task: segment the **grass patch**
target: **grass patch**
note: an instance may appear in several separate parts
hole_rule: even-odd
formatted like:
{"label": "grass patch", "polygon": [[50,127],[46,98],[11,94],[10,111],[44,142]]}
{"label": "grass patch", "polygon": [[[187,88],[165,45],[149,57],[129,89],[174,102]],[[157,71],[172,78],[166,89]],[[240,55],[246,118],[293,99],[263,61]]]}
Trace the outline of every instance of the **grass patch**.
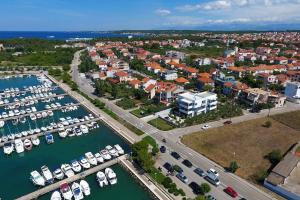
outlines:
{"label": "grass patch", "polygon": [[116,106],[117,104],[118,106],[123,108],[123,109],[127,110],[135,107],[135,103],[134,100],[133,100],[129,98],[124,98],[116,102]]}
{"label": "grass patch", "polygon": [[155,139],[150,136],[147,136],[142,139],[145,141],[153,147],[156,147],[157,145],[157,144],[155,140]]}
{"label": "grass patch", "polygon": [[130,112],[130,113],[134,115],[139,118],[141,118],[146,116],[148,115],[143,114],[142,115],[143,111],[142,109],[137,109]]}
{"label": "grass patch", "polygon": [[300,111],[292,111],[294,112],[290,112],[274,115],[272,115],[271,118],[284,124],[287,126],[288,126],[297,130],[300,130]]}
{"label": "grass patch", "polygon": [[154,119],[148,122],[148,123],[157,128],[160,130],[166,131],[174,129],[174,126],[172,125],[168,122],[160,118],[155,118],[157,119]]}
{"label": "grass patch", "polygon": [[[300,132],[270,118],[261,118],[240,123],[207,130],[204,132],[197,132],[183,137],[182,142],[196,151],[204,155],[218,163],[224,167],[228,167],[232,161],[236,161],[240,167],[236,173],[240,176],[251,181],[256,182],[257,175],[262,171],[267,171],[272,165],[266,157],[271,152],[276,149],[280,150],[283,154],[296,142],[300,140]],[[267,121],[271,121],[272,126],[268,128],[262,126]]]}

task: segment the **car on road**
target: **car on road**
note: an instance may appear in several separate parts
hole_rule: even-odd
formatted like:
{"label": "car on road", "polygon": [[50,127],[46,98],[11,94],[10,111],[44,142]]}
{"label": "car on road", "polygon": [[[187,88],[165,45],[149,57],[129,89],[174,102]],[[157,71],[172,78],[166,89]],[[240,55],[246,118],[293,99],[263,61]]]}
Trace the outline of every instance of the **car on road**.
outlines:
{"label": "car on road", "polygon": [[166,147],[165,146],[161,146],[160,148],[160,152],[163,153],[167,152],[166,151]]}
{"label": "car on road", "polygon": [[202,129],[205,130],[211,128],[211,126],[207,124],[206,123],[203,127],[202,125]]}
{"label": "car on road", "polygon": [[208,174],[212,173],[213,174],[217,177],[219,176],[219,174],[215,169],[211,168],[208,170],[207,171]]}
{"label": "car on road", "polygon": [[168,172],[174,172],[174,168],[173,167],[170,163],[166,162],[163,166]]}
{"label": "car on road", "polygon": [[172,155],[175,159],[179,160],[181,157],[177,152],[173,151],[172,153],[171,151],[171,157]]}
{"label": "car on road", "polygon": [[191,168],[193,166],[191,162],[189,160],[185,159],[182,163],[189,168]]}
{"label": "car on road", "polygon": [[224,192],[230,195],[230,196],[234,198],[238,196],[238,194],[232,187],[228,186],[224,191],[226,191]]}
{"label": "car on road", "polygon": [[207,195],[206,198],[206,200],[218,200],[216,198],[211,195]]}
{"label": "car on road", "polygon": [[198,195],[202,194],[202,191],[200,186],[195,182],[191,182],[189,185],[189,187],[193,190],[194,194]]}
{"label": "car on road", "polygon": [[183,169],[179,166],[178,165],[174,165],[173,168],[176,172],[181,173],[183,173]]}
{"label": "car on road", "polygon": [[205,175],[204,169],[203,171],[201,168],[196,168],[194,171],[195,173],[202,177],[206,176]]}
{"label": "car on road", "polygon": [[225,121],[223,124],[226,125],[232,124],[232,121],[230,120]]}
{"label": "car on road", "polygon": [[184,183],[188,183],[188,179],[183,173],[179,173],[175,176]]}

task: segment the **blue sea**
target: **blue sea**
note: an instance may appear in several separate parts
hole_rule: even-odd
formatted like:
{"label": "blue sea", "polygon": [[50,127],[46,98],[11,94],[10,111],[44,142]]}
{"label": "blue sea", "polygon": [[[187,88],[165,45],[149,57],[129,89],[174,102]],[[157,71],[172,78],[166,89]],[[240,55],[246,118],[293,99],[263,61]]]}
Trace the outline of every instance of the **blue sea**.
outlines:
{"label": "blue sea", "polygon": [[[117,38],[121,37],[124,38],[129,36],[131,34],[123,34],[111,32],[94,32],[90,31],[74,32],[60,32],[48,31],[50,32],[44,31],[45,32],[37,31],[0,31],[0,39],[4,39],[23,38],[37,38],[41,39],[60,40],[68,40],[76,38]],[[134,37],[143,37],[143,35],[131,35]]]}

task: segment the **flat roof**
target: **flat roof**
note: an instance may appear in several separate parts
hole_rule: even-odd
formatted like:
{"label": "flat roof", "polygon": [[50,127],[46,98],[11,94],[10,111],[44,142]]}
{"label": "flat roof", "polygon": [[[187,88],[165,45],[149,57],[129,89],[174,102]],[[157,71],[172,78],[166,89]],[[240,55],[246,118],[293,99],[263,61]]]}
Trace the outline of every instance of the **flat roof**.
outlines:
{"label": "flat roof", "polygon": [[179,95],[179,96],[187,99],[194,100],[195,100],[195,98],[197,99],[210,97],[215,96],[216,96],[216,94],[211,92],[204,92],[198,93],[186,92]]}

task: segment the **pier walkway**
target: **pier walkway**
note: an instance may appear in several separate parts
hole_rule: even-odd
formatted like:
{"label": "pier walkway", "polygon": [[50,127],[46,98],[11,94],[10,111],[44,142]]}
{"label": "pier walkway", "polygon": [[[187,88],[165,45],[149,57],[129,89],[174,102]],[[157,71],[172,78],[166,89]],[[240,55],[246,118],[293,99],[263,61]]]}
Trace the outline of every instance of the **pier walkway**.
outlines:
{"label": "pier walkway", "polygon": [[30,88],[19,89],[19,91],[8,91],[2,90],[0,91],[0,95],[13,94],[19,94],[23,93],[27,94],[25,93],[37,94],[36,91],[45,90],[41,92],[49,92],[55,90],[59,88],[57,85],[45,88],[39,88],[44,85],[35,85],[38,87],[36,88],[28,89]]}
{"label": "pier walkway", "polygon": [[18,200],[27,200],[36,199],[41,196],[43,195],[59,188],[61,184],[66,183],[71,183],[75,181],[80,180],[86,177],[99,171],[116,164],[122,159],[126,158],[127,154],[124,155],[119,157],[112,160],[106,162],[102,164],[86,170],[69,178],[67,178],[58,182],[52,184],[37,190],[33,192],[23,196],[19,198],[16,199]]}

